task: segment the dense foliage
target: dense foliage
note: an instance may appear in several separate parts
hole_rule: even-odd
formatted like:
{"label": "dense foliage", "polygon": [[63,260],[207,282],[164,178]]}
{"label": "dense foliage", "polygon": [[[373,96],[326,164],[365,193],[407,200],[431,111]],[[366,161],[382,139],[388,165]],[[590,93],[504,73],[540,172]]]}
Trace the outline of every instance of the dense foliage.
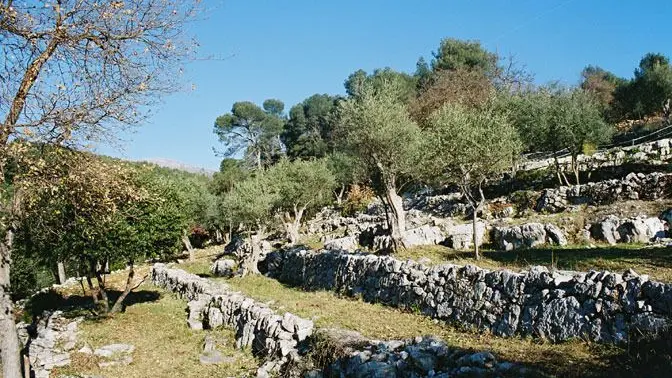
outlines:
{"label": "dense foliage", "polygon": [[479,259],[476,227],[477,217],[485,202],[483,184],[489,179],[496,179],[511,168],[514,161],[521,149],[518,134],[505,115],[497,112],[491,107],[475,110],[459,105],[448,103],[432,114],[428,122],[427,133],[423,150],[428,158],[422,166],[428,181],[440,184],[456,184],[472,208],[474,233],[473,231],[475,257]]}
{"label": "dense foliage", "polygon": [[[513,95],[504,99],[504,103],[500,105],[507,113],[511,121],[516,127],[528,151],[548,152],[556,159],[561,152],[568,152],[572,158],[572,167],[577,185],[579,178],[578,155],[582,153],[587,145],[598,145],[609,141],[613,133],[612,128],[602,118],[599,105],[592,95],[580,89],[570,89],[554,86],[550,86],[531,91]],[[558,169],[558,176],[564,180],[565,185],[570,183],[562,171]]]}
{"label": "dense foliage", "polygon": [[[54,271],[58,263],[65,264],[69,273],[96,279],[107,272],[108,267],[121,267],[144,261],[151,258],[175,256],[182,251],[183,238],[192,234],[195,229],[212,227],[209,222],[208,203],[213,198],[208,191],[209,179],[204,176],[144,164],[128,163],[65,149],[52,148],[41,154],[43,163],[39,171],[19,170],[24,203],[20,225],[16,233],[16,250],[22,261],[31,261],[30,265],[18,266],[11,274],[16,284],[15,293],[24,295],[30,292],[38,272]],[[45,180],[51,181],[45,186]]]}

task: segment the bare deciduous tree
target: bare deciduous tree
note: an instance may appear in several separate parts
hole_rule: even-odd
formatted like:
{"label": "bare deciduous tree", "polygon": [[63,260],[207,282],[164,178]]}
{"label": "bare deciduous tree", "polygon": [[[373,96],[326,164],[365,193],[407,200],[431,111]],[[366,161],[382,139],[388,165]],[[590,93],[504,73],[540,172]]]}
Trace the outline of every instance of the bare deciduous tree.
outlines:
{"label": "bare deciduous tree", "polygon": [[[57,0],[46,2],[0,0],[0,137],[0,174],[8,180],[7,164],[14,154],[26,150],[14,147],[21,142],[85,145],[112,136],[122,129],[138,123],[147,116],[148,106],[154,104],[160,95],[176,90],[181,62],[190,57],[196,44],[186,36],[186,24],[194,18],[200,1],[152,0],[101,1],[89,0]],[[21,191],[3,189],[1,194],[0,291],[0,341],[4,377],[12,378],[21,376],[19,345],[13,318],[9,279],[13,236],[21,206]]]}

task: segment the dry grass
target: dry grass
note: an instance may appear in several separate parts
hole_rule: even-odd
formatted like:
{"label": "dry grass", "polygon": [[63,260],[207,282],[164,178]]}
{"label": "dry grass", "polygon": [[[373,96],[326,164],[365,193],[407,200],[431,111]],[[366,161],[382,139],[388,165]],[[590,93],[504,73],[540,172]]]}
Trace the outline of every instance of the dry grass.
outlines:
{"label": "dry grass", "polygon": [[621,273],[630,268],[641,274],[647,274],[653,279],[665,282],[672,282],[672,248],[648,248],[637,245],[602,246],[591,248],[570,246],[559,248],[544,248],[506,252],[486,250],[482,252],[481,260],[473,259],[473,252],[467,251],[458,251],[442,246],[436,245],[411,248],[394,254],[396,258],[418,260],[424,258],[428,260],[433,264],[451,263],[461,265],[471,264],[490,269],[497,269],[504,268],[516,271],[535,265],[541,265],[566,270],[587,271],[592,269],[599,270],[606,270]]}
{"label": "dry grass", "polygon": [[570,376],[598,376],[613,367],[614,358],[623,352],[618,348],[576,341],[559,344],[552,344],[530,339],[496,337],[490,334],[460,330],[420,315],[402,311],[377,304],[372,304],[346,298],[341,298],[330,292],[307,292],[285,286],[275,280],[259,276],[249,276],[245,278],[230,279],[226,282],[247,295],[270,305],[280,311],[288,311],[303,317],[313,319],[317,327],[339,327],[357,331],[368,337],[378,339],[401,339],[414,337],[420,335],[437,335],[454,347],[472,350],[491,350],[503,359],[521,363],[540,369],[548,374]]}
{"label": "dry grass", "polygon": [[[105,368],[98,368],[97,358],[86,354],[72,353],[73,364],[56,372],[60,374],[79,374],[101,376],[108,378],[161,377],[205,377],[209,376],[228,377],[254,376],[258,363],[248,350],[235,350],[235,334],[228,330],[207,331],[216,334],[219,341],[219,350],[226,356],[233,356],[236,362],[219,365],[201,365],[199,359],[206,331],[191,331],[186,324],[186,303],[170,294],[146,284],[140,287],[124,313],[105,318],[85,320],[80,327],[79,341],[80,346],[85,343],[94,348],[114,343],[124,343],[134,345],[133,361],[130,365]],[[118,283],[123,282],[125,274],[117,274],[110,276],[108,283],[118,287]],[[71,295],[75,295],[76,289],[71,288]],[[141,271],[146,271],[147,267],[143,267]]]}

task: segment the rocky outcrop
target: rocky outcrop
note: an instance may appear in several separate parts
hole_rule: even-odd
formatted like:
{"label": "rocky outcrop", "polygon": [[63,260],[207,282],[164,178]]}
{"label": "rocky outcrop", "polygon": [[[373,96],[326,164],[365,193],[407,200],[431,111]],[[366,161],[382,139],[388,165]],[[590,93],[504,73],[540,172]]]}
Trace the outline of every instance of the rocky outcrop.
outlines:
{"label": "rocky outcrop", "polygon": [[17,326],[20,337],[27,350],[34,378],[49,378],[52,369],[69,365],[71,361],[70,355],[74,350],[77,340],[78,325],[83,321],[83,317],[72,319],[65,318],[62,311],[56,311],[52,312],[44,312],[35,325],[28,325],[20,322]]}
{"label": "rocky outcrop", "polygon": [[517,226],[501,227],[494,227],[492,231],[491,241],[495,243],[497,247],[506,251],[524,248],[532,248],[546,244],[559,245],[567,245],[567,240],[563,232],[556,226],[552,224],[530,223]]}
{"label": "rocky outcrop", "polygon": [[[473,226],[472,222],[467,224],[455,224],[446,228],[446,245],[457,250],[466,250],[473,247]],[[486,230],[486,223],[482,221],[478,221],[476,225],[477,235],[479,246],[483,244],[485,240]]]}
{"label": "rocky outcrop", "polygon": [[600,342],[623,342],[633,328],[649,330],[668,324],[672,313],[672,285],[649,281],[647,276],[640,276],[631,271],[621,274],[593,271],[586,273],[552,272],[542,267],[535,267],[530,272],[516,273],[507,270],[491,271],[470,265],[460,266],[449,264],[429,267],[412,261],[400,261],[388,256],[293,250],[285,253],[282,264],[277,265],[278,269],[268,273],[283,282],[311,290],[332,290],[345,295],[360,296],[365,300],[403,308],[414,308],[431,317],[488,331],[500,336],[518,335],[540,337],[556,342],[576,338],[582,338]]}
{"label": "rocky outcrop", "polygon": [[214,276],[225,277],[233,277],[236,273],[235,266],[236,268],[236,261],[229,259],[218,259],[212,264],[211,268],[211,272]]}
{"label": "rocky outcrop", "polygon": [[665,230],[665,225],[663,221],[655,217],[645,218],[647,217],[638,217],[622,219],[611,215],[602,220],[589,226],[588,230],[592,239],[599,241],[606,242],[610,244],[623,243],[647,243],[653,241],[658,238],[662,238],[666,237]]}
{"label": "rocky outcrop", "polygon": [[258,377],[277,373],[289,363],[296,362],[300,359],[298,346],[313,332],[313,321],[300,318],[290,313],[280,315],[267,306],[230,289],[227,285],[213,282],[178,269],[171,269],[163,264],[155,264],[151,271],[152,282],[156,285],[173,292],[179,296],[189,300],[190,316],[191,321],[201,320],[203,328],[216,328],[222,326],[233,328],[236,332],[236,346],[240,348],[251,347],[253,354],[268,360],[258,372]]}
{"label": "rocky outcrop", "polygon": [[333,239],[325,243],[324,245],[326,249],[335,250],[340,250],[355,251],[358,247],[358,239],[353,236],[347,236],[341,238]]}
{"label": "rocky outcrop", "polygon": [[128,344],[110,344],[99,348],[92,352],[102,360],[97,364],[102,368],[118,365],[128,365],[132,363],[133,359],[132,355],[135,350],[135,346]]}
{"label": "rocky outcrop", "polygon": [[565,186],[554,189],[545,189],[542,193],[537,202],[535,210],[541,212],[556,213],[564,211],[574,206],[585,204],[597,205],[610,204],[618,201],[629,200],[652,200],[669,197],[672,192],[672,173],[652,173],[647,175],[631,173],[621,180],[617,179],[572,186]]}

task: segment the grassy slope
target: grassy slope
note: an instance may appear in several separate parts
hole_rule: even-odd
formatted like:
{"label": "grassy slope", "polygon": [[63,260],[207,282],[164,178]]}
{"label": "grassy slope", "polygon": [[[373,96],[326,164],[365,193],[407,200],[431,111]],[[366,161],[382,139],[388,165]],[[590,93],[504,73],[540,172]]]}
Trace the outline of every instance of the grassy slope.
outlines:
{"label": "grassy slope", "polygon": [[[199,358],[206,332],[189,330],[186,323],[186,302],[149,284],[145,284],[138,289],[134,303],[128,306],[125,312],[111,317],[100,319],[87,319],[80,326],[79,342],[78,349],[85,343],[95,348],[114,343],[125,343],[134,345],[133,363],[127,366],[118,366],[100,369],[96,357],[73,352],[71,366],[61,369],[57,373],[74,373],[112,378],[155,377],[231,377],[254,376],[258,363],[248,350],[235,350],[235,334],[228,330],[207,331],[214,333],[218,340],[218,349],[226,356],[234,357],[236,362],[219,365],[200,365]],[[123,281],[123,274],[116,274],[109,279],[114,285]],[[69,295],[74,296],[76,288],[71,288]]]}

